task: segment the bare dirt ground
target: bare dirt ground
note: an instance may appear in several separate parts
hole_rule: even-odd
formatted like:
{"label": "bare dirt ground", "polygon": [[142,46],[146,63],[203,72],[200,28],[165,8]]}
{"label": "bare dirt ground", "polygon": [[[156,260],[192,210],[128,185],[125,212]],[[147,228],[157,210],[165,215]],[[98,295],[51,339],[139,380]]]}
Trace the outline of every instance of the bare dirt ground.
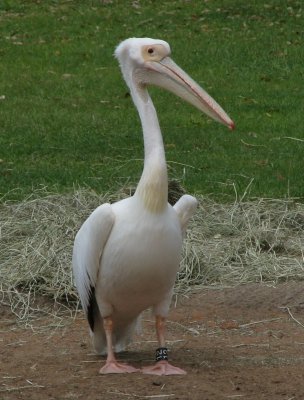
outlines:
{"label": "bare dirt ground", "polygon": [[[75,320],[67,318],[63,329],[40,329],[52,321],[47,319],[39,320],[34,330],[22,328],[16,324],[13,315],[3,307],[0,312],[0,400],[23,399],[105,399],[198,399],[202,400],[243,399],[272,399],[297,400],[304,399],[304,283],[279,284],[276,288],[258,284],[222,289],[201,289],[186,295],[179,295],[171,310],[167,336],[171,362],[187,370],[187,375],[166,377],[149,376],[138,373],[127,375],[110,375],[102,376],[97,373],[104,359],[92,353],[86,322],[80,312]],[[149,364],[153,361],[155,348],[154,324],[149,314],[144,314],[143,333],[137,336],[129,351],[118,357],[138,367]]]}

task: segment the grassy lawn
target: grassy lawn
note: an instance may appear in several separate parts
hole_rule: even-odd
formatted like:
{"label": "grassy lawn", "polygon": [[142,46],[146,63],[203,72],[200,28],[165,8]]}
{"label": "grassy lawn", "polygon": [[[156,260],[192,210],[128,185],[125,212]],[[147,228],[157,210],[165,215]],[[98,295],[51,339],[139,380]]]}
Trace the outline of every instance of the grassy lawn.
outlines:
{"label": "grassy lawn", "polygon": [[114,191],[122,185],[136,183],[142,170],[143,147],[139,120],[113,55],[114,48],[123,39],[133,36],[157,37],[168,41],[172,49],[172,58],[209,92],[236,122],[236,130],[232,132],[212,121],[169,93],[153,88],[151,92],[157,108],[165,142],[170,176],[181,181],[189,193],[199,192],[221,200],[243,195],[247,188],[249,197],[303,197],[304,190],[303,167],[304,138],[303,109],[304,11],[301,0],[258,0],[248,3],[240,0],[178,1],[87,1],[55,0],[33,1],[1,0],[0,8],[0,197],[19,200],[41,186],[64,193],[71,191],[74,186],[86,186],[99,192]]}

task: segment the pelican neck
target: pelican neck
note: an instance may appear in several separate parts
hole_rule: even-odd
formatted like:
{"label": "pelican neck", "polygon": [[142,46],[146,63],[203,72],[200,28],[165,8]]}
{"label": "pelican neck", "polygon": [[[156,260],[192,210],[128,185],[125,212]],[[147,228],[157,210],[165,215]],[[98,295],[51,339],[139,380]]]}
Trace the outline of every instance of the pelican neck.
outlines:
{"label": "pelican neck", "polygon": [[131,94],[138,111],[142,125],[144,144],[144,168],[139,182],[136,191],[135,195],[139,196],[143,202],[146,208],[153,212],[161,212],[167,207],[168,197],[168,182],[166,161],[163,140],[156,112],[153,102],[145,88],[139,88]]}

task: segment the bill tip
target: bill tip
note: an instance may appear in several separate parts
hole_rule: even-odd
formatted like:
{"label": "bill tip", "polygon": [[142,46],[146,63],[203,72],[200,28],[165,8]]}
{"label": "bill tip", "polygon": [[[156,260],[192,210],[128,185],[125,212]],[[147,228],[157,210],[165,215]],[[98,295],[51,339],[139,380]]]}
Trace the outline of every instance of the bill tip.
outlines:
{"label": "bill tip", "polygon": [[232,130],[236,129],[235,128],[235,124],[232,120],[229,125],[229,129]]}

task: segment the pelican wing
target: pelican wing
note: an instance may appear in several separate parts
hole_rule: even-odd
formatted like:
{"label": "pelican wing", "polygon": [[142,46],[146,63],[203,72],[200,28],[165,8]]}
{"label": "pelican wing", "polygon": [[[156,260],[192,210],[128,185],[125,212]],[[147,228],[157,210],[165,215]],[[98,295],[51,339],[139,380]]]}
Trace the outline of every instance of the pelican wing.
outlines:
{"label": "pelican wing", "polygon": [[198,204],[197,200],[192,196],[188,195],[184,195],[179,199],[173,207],[177,214],[179,218],[183,235],[184,236],[185,235],[188,224],[192,216],[193,216]]}
{"label": "pelican wing", "polygon": [[73,253],[73,270],[75,282],[78,291],[82,306],[86,314],[92,331],[94,327],[94,315],[97,305],[95,297],[95,287],[100,266],[100,262],[103,251],[108,239],[114,223],[115,217],[110,204],[103,204],[93,211],[93,212],[84,223],[78,232],[75,239]]}

